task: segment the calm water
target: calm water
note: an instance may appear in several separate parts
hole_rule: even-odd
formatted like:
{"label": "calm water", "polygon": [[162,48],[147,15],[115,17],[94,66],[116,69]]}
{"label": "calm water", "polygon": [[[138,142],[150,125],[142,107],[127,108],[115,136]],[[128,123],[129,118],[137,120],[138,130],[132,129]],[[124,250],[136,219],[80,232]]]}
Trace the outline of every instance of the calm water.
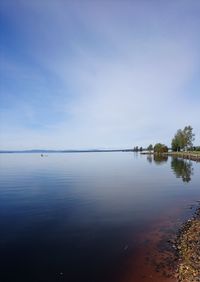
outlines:
{"label": "calm water", "polygon": [[63,281],[78,281],[97,282],[128,281],[126,277],[130,270],[134,282],[134,267],[139,266],[136,255],[142,246],[139,239],[143,234],[147,234],[155,224],[168,215],[177,218],[176,207],[181,207],[187,214],[188,207],[200,199],[200,164],[192,162],[169,158],[154,160],[150,157],[132,153],[77,153],[73,154],[50,154],[44,158],[37,154],[0,154],[0,163],[0,281],[40,282]]}

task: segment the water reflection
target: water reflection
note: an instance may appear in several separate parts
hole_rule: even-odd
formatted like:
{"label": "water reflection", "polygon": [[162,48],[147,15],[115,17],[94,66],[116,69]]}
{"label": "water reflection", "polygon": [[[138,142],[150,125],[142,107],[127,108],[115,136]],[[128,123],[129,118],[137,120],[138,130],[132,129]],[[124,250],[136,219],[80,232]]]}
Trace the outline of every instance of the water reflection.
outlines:
{"label": "water reflection", "polygon": [[147,161],[150,163],[152,163],[153,159],[151,154],[150,154],[148,155],[147,156]]}
{"label": "water reflection", "polygon": [[167,162],[168,158],[168,156],[166,155],[155,154],[154,157],[154,162],[159,165],[160,164]]}
{"label": "water reflection", "polygon": [[152,163],[153,160],[155,164],[159,165],[163,163],[167,162],[168,158],[168,156],[166,155],[155,154],[153,155],[149,154],[148,156],[147,154],[147,161],[150,163]]}
{"label": "water reflection", "polygon": [[171,165],[171,167],[175,174],[177,178],[182,178],[182,181],[185,182],[189,182],[191,181],[191,177],[193,174],[193,165],[191,161],[189,161],[181,159],[176,158],[172,158]]}
{"label": "water reflection", "polygon": [[[155,280],[155,270],[148,266],[154,262],[156,244],[160,239],[158,231],[162,230],[168,234],[166,227],[158,224],[166,222],[167,226],[172,218],[181,220],[175,213],[183,204],[188,206],[195,198],[200,199],[199,180],[199,174],[195,173],[188,189],[182,189],[183,182],[175,178],[171,166],[171,160],[166,163],[167,157],[150,155],[145,157],[139,153],[120,153],[49,154],[48,158],[43,158],[38,154],[0,154],[0,220],[1,224],[0,239],[1,268],[0,281],[12,281],[29,282],[42,281],[54,282],[59,280],[72,282],[87,281],[99,282],[112,281],[118,282],[121,272],[127,271],[130,265],[132,278],[121,281],[134,281],[138,282],[151,281],[164,281],[163,278]],[[172,166],[175,167],[184,161],[176,160]],[[162,257],[165,258],[165,250],[162,248]],[[200,164],[192,163],[195,169]]]}

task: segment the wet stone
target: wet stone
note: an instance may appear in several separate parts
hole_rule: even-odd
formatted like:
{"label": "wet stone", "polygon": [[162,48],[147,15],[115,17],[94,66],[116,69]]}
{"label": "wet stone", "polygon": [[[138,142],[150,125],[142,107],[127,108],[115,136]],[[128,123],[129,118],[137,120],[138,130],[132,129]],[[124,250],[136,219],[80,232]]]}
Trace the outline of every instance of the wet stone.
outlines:
{"label": "wet stone", "polygon": [[175,276],[179,282],[190,282],[188,281],[199,282],[200,280],[200,258],[199,254],[200,250],[200,208],[198,208],[195,213],[193,217],[185,223],[179,231],[177,238],[176,245],[178,259],[178,263],[177,270]]}

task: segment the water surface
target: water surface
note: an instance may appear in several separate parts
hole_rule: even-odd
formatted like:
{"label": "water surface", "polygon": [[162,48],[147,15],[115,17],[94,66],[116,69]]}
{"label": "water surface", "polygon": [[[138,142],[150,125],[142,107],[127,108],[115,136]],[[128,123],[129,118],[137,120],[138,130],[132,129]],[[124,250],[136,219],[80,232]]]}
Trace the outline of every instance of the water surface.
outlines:
{"label": "water surface", "polygon": [[[38,154],[0,154],[0,244],[1,262],[0,281],[28,281],[32,282],[49,281],[85,281],[89,282],[136,281],[148,281],[142,260],[138,259],[143,253],[145,236],[152,234],[153,229],[166,219],[180,220],[183,209],[184,216],[191,213],[192,206],[200,197],[200,164],[186,160],[166,158],[155,158],[134,153],[120,153],[105,153],[53,154],[43,157]],[[141,265],[141,271],[137,270]]]}

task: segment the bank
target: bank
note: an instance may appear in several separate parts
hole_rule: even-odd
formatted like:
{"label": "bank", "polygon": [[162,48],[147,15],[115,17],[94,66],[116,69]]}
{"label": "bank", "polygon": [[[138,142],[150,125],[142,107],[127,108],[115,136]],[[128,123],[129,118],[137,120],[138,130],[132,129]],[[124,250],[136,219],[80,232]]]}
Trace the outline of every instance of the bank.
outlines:
{"label": "bank", "polygon": [[162,153],[158,153],[151,151],[152,152],[144,151],[142,152],[141,153],[141,154],[148,155],[162,155],[167,156],[165,155],[170,156],[180,158],[191,160],[193,161],[200,162],[200,151],[194,152],[196,151],[188,152],[170,152]]}
{"label": "bank", "polygon": [[198,150],[197,152],[193,151],[191,152],[169,152],[164,154],[167,154],[168,156],[179,157],[185,159],[187,159],[195,161],[200,162],[200,153]]}
{"label": "bank", "polygon": [[176,247],[178,259],[177,269],[175,275],[175,276],[179,282],[200,282],[200,208],[197,209],[193,217],[183,224],[182,228],[180,228],[176,241]]}

